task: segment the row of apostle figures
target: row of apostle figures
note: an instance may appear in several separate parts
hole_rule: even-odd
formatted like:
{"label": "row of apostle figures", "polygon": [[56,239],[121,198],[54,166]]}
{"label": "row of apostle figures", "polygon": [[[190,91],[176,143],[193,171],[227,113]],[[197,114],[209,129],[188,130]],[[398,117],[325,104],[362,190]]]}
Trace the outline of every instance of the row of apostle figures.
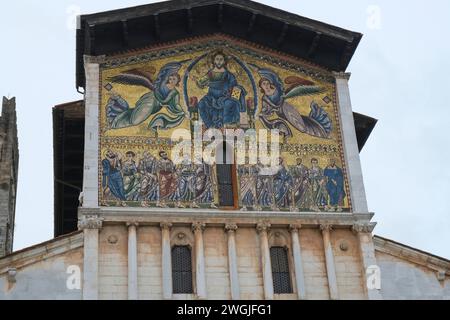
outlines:
{"label": "row of apostle figures", "polygon": [[286,167],[282,158],[279,158],[278,165],[275,170],[264,166],[260,162],[256,165],[243,165],[239,167],[240,194],[242,210],[268,208],[275,210],[286,208],[292,211],[296,211],[300,209],[308,211],[342,211],[346,195],[344,185],[344,178],[342,169],[336,165],[336,159],[330,159],[329,164],[324,170],[319,165],[319,161],[315,158],[311,159],[311,165],[309,168],[303,164],[301,158],[296,158],[296,165]]}
{"label": "row of apostle figures", "polygon": [[189,203],[191,208],[198,208],[201,203],[214,208],[213,177],[211,166],[203,162],[195,164],[185,159],[176,167],[165,151],[159,151],[159,160],[147,151],[143,152],[141,159],[137,162],[136,155],[133,151],[126,152],[126,158],[122,159],[121,154],[108,149],[102,163],[102,178],[103,198],[102,205],[107,205],[107,200],[115,200],[119,206],[127,206],[126,201],[139,202],[141,206],[148,207],[152,203],[156,203],[156,207],[167,207],[168,202],[175,203],[175,207],[184,208],[183,203]]}
{"label": "row of apostle figures", "polygon": [[[120,153],[108,149],[102,162],[102,184],[103,194],[102,205],[106,206],[111,201],[115,201],[118,206],[127,206],[127,202],[138,202],[141,206],[146,207],[153,203],[158,207],[167,207],[169,202],[180,209],[188,205],[192,208],[197,208],[201,206],[216,208],[214,201],[214,192],[217,188],[216,174],[212,166],[202,161],[192,162],[190,158],[186,157],[176,166],[165,151],[159,151],[159,159],[155,158],[150,152],[146,151],[136,161],[136,154],[132,151],[127,151],[124,160]],[[328,166],[323,170],[319,165],[319,161],[313,157],[310,168],[304,165],[301,158],[297,159],[296,165],[286,167],[283,159],[279,157],[278,166],[266,166],[259,162],[254,165],[246,164],[238,166],[240,202],[242,210],[252,209],[256,210],[269,209],[273,210],[286,209],[294,211],[298,209],[316,211],[341,211],[344,204],[345,194],[343,171],[336,164],[335,160],[331,159]]]}

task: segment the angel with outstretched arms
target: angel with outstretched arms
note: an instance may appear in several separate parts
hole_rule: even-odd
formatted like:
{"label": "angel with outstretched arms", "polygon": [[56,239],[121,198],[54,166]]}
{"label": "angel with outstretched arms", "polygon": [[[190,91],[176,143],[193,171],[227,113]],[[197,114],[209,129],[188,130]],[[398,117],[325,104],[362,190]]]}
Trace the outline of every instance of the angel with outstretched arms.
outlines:
{"label": "angel with outstretched arms", "polygon": [[[295,76],[290,76],[285,79],[285,84],[290,86],[285,90],[282,80],[273,70],[261,68],[257,66],[251,65],[257,69],[260,76],[259,86],[263,95],[262,98],[262,106],[259,115],[259,119],[267,129],[278,129],[281,135],[287,138],[292,137],[292,131],[288,123],[301,132],[313,136],[321,138],[328,138],[331,132],[332,124],[328,114],[313,100],[310,106],[311,111],[308,116],[300,114],[294,106],[287,101],[292,98],[320,93],[325,89],[311,81]],[[279,117],[277,118],[271,117],[274,113]]]}
{"label": "angel with outstretched arms", "polygon": [[[189,117],[187,112],[184,111],[180,104],[180,97],[177,88],[180,82],[180,78],[179,71],[183,62],[172,62],[163,66],[158,73],[156,80],[152,81],[152,73],[142,69],[135,69],[129,70],[108,79],[111,83],[115,83],[134,86],[139,86],[147,88],[150,91],[146,93],[136,102],[135,108],[130,108],[127,102],[110,88],[110,98],[106,107],[106,111],[109,128],[116,129],[139,125],[148,119],[151,115],[158,114],[149,122],[148,128],[156,132],[159,129],[168,129],[173,128],[181,124],[184,119]],[[168,109],[170,115],[162,113],[156,114],[164,107]]]}

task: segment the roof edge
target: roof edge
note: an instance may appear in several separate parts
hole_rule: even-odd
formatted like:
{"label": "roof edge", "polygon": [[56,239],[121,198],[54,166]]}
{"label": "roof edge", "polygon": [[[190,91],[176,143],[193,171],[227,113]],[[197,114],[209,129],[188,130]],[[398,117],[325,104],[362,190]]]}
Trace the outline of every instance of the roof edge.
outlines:
{"label": "roof edge", "polygon": [[[8,272],[9,268],[22,268],[35,262],[43,259],[47,259],[54,256],[62,254],[62,253],[82,247],[84,242],[83,231],[79,230],[74,232],[40,243],[31,246],[14,252],[1,258],[0,259],[0,275]],[[70,247],[65,251],[61,251],[61,248],[68,245]]]}
{"label": "roof edge", "polygon": [[450,275],[450,260],[410,246],[404,244],[393,240],[376,235],[374,235],[373,238],[375,249],[381,252],[389,254],[393,256],[413,262],[436,271],[444,271],[448,275]]}

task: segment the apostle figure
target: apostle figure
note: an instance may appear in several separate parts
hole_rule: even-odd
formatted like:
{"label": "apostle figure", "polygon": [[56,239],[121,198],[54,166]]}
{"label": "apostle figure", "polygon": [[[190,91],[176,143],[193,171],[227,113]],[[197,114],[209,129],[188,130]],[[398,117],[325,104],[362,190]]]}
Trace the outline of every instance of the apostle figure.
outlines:
{"label": "apostle figure", "polygon": [[200,204],[208,204],[212,208],[217,208],[214,202],[214,175],[212,166],[208,164],[202,160],[197,160],[195,164],[195,198],[191,207],[198,208]]}
{"label": "apostle figure", "polygon": [[342,211],[343,201],[346,195],[344,189],[344,179],[342,169],[337,166],[335,159],[330,159],[330,164],[326,167],[324,171],[324,176],[327,178],[326,187],[329,197],[329,211]]}
{"label": "apostle figure", "polygon": [[[103,175],[102,181],[103,195],[105,198],[109,191],[114,197],[118,201],[116,205],[126,206],[126,199],[123,180],[121,172],[122,164],[119,155],[111,150],[106,151],[105,159],[102,162],[102,177]],[[106,206],[106,201],[102,203]]]}
{"label": "apostle figure", "polygon": [[301,162],[303,162],[301,158],[297,158],[295,166],[291,167],[291,174],[293,178],[293,186],[292,191],[295,205],[293,206],[300,208],[309,208],[311,204],[307,204],[307,190],[309,186],[309,169]]}
{"label": "apostle figure", "polygon": [[138,173],[137,164],[136,166],[135,158],[136,154],[132,151],[128,151],[126,154],[126,159],[123,163],[122,173],[123,175],[124,187],[126,199],[129,201],[136,201],[138,197],[139,193],[140,183],[140,179]]}
{"label": "apostle figure", "polygon": [[143,158],[140,160],[138,168],[141,176],[141,180],[138,199],[141,201],[141,206],[148,207],[150,202],[159,200],[159,187],[157,174],[158,168],[158,162],[156,158],[151,155],[147,150],[143,154]]}
{"label": "apostle figure", "polygon": [[310,187],[311,196],[312,200],[312,205],[311,209],[315,211],[320,211],[320,207],[325,207],[327,204],[327,196],[325,186],[325,178],[323,174],[323,169],[319,165],[319,161],[314,157],[311,161],[311,167],[309,171]]}
{"label": "apostle figure", "polygon": [[240,210],[246,211],[248,207],[255,207],[256,203],[256,187],[257,169],[255,165],[250,165],[248,156],[246,159],[246,163],[238,167],[239,180],[240,184],[240,193],[242,209]]}
{"label": "apostle figure", "polygon": [[273,170],[266,165],[263,165],[258,159],[257,170],[258,173],[257,178],[257,185],[256,189],[257,195],[257,211],[265,207],[268,207],[274,210],[276,209],[275,204],[274,192],[273,181]]}
{"label": "apostle figure", "polygon": [[199,79],[195,78],[197,86],[202,89],[208,87],[208,93],[199,101],[198,106],[199,113],[204,125],[208,128],[222,128],[227,124],[240,124],[240,112],[246,112],[246,106],[245,102],[246,92],[244,88],[238,84],[235,75],[227,69],[227,56],[221,51],[217,51],[212,56],[212,67],[205,76]]}
{"label": "apostle figure", "polygon": [[193,163],[189,156],[185,155],[181,163],[177,165],[177,171],[178,181],[175,199],[177,201],[176,206],[180,208],[184,208],[183,202],[188,203],[192,203],[195,197],[195,168]]}
{"label": "apostle figure", "polygon": [[280,157],[278,160],[278,167],[276,172],[273,178],[273,183],[275,195],[275,201],[277,209],[282,208],[287,208],[292,202],[291,198],[292,192],[291,194],[292,184],[292,177],[286,168],[284,164],[284,160]]}
{"label": "apostle figure", "polygon": [[159,190],[159,194],[160,198],[156,205],[159,207],[167,208],[166,200],[173,200],[174,196],[177,186],[177,180],[176,169],[174,163],[168,158],[168,154],[164,151],[160,151],[159,154],[160,158],[158,166]]}

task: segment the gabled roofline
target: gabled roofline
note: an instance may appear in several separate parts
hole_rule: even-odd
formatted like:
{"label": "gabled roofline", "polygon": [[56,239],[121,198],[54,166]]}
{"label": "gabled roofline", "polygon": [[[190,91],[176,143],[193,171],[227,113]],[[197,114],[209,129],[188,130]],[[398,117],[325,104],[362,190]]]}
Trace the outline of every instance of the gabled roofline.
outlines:
{"label": "gabled roofline", "polygon": [[318,31],[324,34],[347,41],[353,41],[355,37],[362,36],[362,34],[319,21],[308,18],[264,4],[259,3],[255,1],[243,0],[177,0],[175,1],[165,1],[144,5],[112,10],[91,14],[81,15],[81,22],[98,25],[114,21],[118,22],[129,19],[143,17],[149,14],[156,14],[185,9],[217,4],[225,4],[234,6],[243,9],[248,10],[254,13],[273,17],[299,27],[313,31]]}
{"label": "gabled roofline", "polygon": [[134,50],[202,35],[217,33],[222,33],[298,57],[333,71],[345,71],[362,37],[362,34],[301,16],[249,0],[174,0],[145,5],[84,15],[79,16],[79,27],[77,31],[76,74],[76,88],[85,87],[84,62],[83,55],[109,55],[128,50]]}
{"label": "gabled roofline", "polygon": [[445,272],[446,275],[450,275],[450,260],[412,247],[374,234],[373,241],[375,246],[375,250],[403,259],[410,261],[439,272]]}
{"label": "gabled roofline", "polygon": [[19,269],[36,262],[44,260],[54,256],[56,256],[68,251],[82,247],[84,243],[83,231],[80,230],[35,245],[14,252],[0,259],[0,275],[8,272],[11,267]]}

